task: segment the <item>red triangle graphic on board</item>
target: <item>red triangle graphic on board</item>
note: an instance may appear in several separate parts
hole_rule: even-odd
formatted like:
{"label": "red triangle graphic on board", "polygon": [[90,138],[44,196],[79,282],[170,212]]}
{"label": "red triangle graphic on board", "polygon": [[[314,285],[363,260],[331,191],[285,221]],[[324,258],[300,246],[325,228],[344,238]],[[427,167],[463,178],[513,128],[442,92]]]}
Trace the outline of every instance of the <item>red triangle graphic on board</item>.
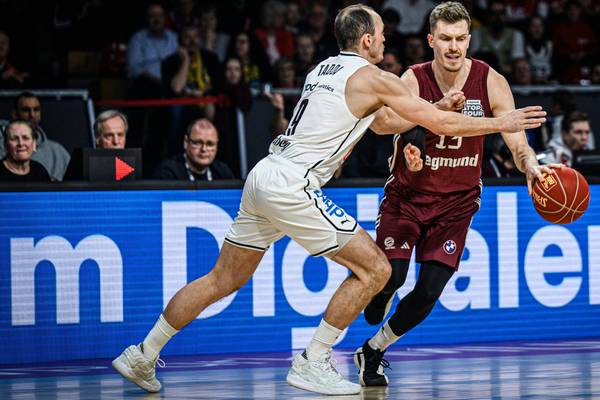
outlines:
{"label": "red triangle graphic on board", "polygon": [[122,180],[122,179],[130,174],[136,170],[131,166],[122,160],[118,157],[115,157],[115,178],[117,181]]}

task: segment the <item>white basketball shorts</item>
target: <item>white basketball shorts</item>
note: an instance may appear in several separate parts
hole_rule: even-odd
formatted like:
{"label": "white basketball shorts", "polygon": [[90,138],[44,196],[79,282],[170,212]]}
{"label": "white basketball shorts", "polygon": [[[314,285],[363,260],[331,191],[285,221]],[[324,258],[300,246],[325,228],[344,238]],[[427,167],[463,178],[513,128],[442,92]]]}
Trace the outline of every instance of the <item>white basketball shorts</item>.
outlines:
{"label": "white basketball shorts", "polygon": [[270,155],[258,163],[249,174],[245,183],[239,212],[225,239],[228,243],[241,247],[265,251],[274,242],[286,235],[298,243],[313,256],[325,255],[330,257],[334,255],[361,229],[356,220],[322,193],[320,188],[312,185],[311,181],[315,181],[306,170],[277,155]]}

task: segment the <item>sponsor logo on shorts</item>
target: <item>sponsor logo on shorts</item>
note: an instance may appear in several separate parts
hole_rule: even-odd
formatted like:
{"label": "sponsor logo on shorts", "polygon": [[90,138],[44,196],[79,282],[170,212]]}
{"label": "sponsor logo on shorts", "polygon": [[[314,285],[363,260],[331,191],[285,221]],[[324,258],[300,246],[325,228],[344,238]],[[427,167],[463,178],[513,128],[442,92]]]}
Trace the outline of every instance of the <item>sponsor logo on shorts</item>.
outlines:
{"label": "sponsor logo on shorts", "polygon": [[442,245],[443,249],[446,253],[451,255],[451,254],[455,253],[457,247],[455,242],[452,240],[448,240]]}
{"label": "sponsor logo on shorts", "polygon": [[325,208],[324,212],[325,211],[328,215],[333,216],[340,218],[344,218],[345,219],[342,223],[350,221],[345,212],[342,208],[338,206],[320,190],[314,190],[313,192],[316,197],[321,199]]}
{"label": "sponsor logo on shorts", "polygon": [[405,241],[400,248],[404,250],[410,250],[411,248],[409,244]]}
{"label": "sponsor logo on shorts", "polygon": [[395,248],[395,243],[394,238],[390,237],[386,237],[384,240],[385,251],[386,250],[396,249]]}

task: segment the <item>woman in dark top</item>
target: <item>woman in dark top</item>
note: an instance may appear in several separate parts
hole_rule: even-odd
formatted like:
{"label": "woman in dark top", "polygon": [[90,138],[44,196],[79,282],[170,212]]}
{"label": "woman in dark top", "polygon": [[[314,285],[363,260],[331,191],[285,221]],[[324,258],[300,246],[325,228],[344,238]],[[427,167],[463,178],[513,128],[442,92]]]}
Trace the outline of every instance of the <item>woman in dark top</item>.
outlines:
{"label": "woman in dark top", "polygon": [[37,142],[31,126],[26,121],[11,121],[6,127],[4,134],[4,144],[6,151],[6,156],[0,164],[0,182],[50,182],[50,176],[44,167],[38,162],[31,160],[31,156],[36,149]]}

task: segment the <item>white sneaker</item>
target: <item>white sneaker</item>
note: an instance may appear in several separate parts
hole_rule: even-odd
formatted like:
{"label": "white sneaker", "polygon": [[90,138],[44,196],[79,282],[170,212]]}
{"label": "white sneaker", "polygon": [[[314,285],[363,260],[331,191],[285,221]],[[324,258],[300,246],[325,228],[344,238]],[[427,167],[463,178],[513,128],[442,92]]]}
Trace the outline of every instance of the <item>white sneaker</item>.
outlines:
{"label": "white sneaker", "polygon": [[305,353],[295,355],[292,366],[287,376],[287,382],[291,385],[306,390],[328,395],[344,395],[357,394],[360,392],[361,386],[344,379],[340,373],[336,370],[335,360],[331,358],[331,353],[323,354],[318,361],[310,361],[306,358]]}
{"label": "white sneaker", "polygon": [[150,360],[144,355],[140,346],[131,345],[124,350],[121,355],[112,361],[112,365],[123,377],[149,392],[158,392],[161,388],[161,384],[155,376],[155,369],[157,362],[160,367],[164,367],[164,362],[157,357],[155,360]]}

